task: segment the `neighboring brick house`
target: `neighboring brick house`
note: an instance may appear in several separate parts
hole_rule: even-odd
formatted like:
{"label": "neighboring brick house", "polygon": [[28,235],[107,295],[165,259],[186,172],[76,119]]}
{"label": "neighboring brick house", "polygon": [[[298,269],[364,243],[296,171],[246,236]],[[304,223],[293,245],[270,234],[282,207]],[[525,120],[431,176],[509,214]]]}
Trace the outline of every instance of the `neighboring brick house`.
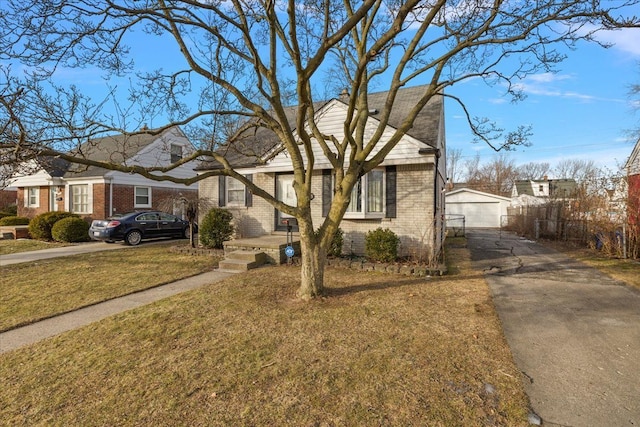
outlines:
{"label": "neighboring brick house", "polygon": [[[427,258],[439,254],[444,237],[443,222],[444,213],[445,157],[445,143],[443,98],[439,96],[430,101],[415,120],[414,126],[388,155],[380,166],[362,177],[359,186],[354,189],[351,204],[340,225],[344,233],[344,254],[364,255],[365,233],[378,227],[389,228],[401,238],[400,255]],[[237,238],[255,237],[287,230],[282,221],[285,216],[261,198],[252,196],[239,181],[226,177],[209,177],[200,182],[200,199],[208,199],[209,205],[224,207],[233,212],[236,223]],[[285,151],[269,157],[279,147],[274,145],[274,136],[261,128],[255,136],[244,141],[245,148],[256,143],[256,152],[265,153],[266,163],[228,153],[227,158],[235,166],[237,171],[252,179],[254,183],[280,200],[295,205],[295,194],[292,187],[293,177],[291,162]],[[332,172],[330,164],[319,146],[314,146],[313,194],[312,211],[314,223],[319,224],[327,214],[332,195]],[[318,127],[324,134],[335,135],[340,141],[343,131],[347,105],[338,98],[317,107],[316,114]],[[389,121],[389,129],[400,124],[408,111],[425,91],[424,87],[402,88],[396,99]],[[369,94],[370,121],[373,129],[379,109],[383,109],[386,92]],[[221,167],[215,161],[203,162],[196,170],[203,172]],[[295,118],[290,114],[290,121],[294,127]],[[271,141],[271,146],[265,145],[265,140]],[[288,112],[296,111],[292,107]]]}
{"label": "neighboring brick house", "polygon": [[640,139],[635,145],[624,167],[627,174],[626,185],[627,183],[627,211],[629,224],[637,228],[640,226]]}
{"label": "neighboring brick house", "polygon": [[[114,214],[146,209],[163,209],[182,216],[183,205],[178,201],[182,197],[197,199],[197,183],[188,187],[168,181],[154,181],[136,174],[129,174],[96,167],[69,163],[58,158],[41,158],[22,168],[32,172],[15,178],[12,185],[18,188],[17,195],[18,216],[32,217],[50,211],[70,211],[88,219],[106,218]],[[98,161],[107,161],[119,164],[150,166],[165,166],[179,160],[184,155],[193,152],[192,144],[178,127],[172,127],[157,135],[143,134],[133,136],[117,135],[98,138],[85,143],[80,149],[88,159]],[[186,178],[194,176],[193,165],[183,165],[170,172],[175,177]]]}

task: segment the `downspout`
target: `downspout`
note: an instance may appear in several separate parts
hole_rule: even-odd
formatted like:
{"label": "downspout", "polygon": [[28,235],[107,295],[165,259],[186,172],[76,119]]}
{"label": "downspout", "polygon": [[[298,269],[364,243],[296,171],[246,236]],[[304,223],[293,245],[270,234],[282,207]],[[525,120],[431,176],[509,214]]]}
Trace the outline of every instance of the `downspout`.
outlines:
{"label": "downspout", "polygon": [[[438,208],[440,195],[440,191],[438,187],[439,167],[439,160],[441,156],[441,150],[436,148],[435,153],[434,186],[434,221],[433,246],[431,247],[435,248],[437,244],[437,239],[438,233],[441,233],[443,231],[438,231]],[[442,254],[442,247],[440,247],[439,253]]]}
{"label": "downspout", "polygon": [[113,214],[113,177],[109,177],[109,211],[107,217],[108,218],[112,216]]}

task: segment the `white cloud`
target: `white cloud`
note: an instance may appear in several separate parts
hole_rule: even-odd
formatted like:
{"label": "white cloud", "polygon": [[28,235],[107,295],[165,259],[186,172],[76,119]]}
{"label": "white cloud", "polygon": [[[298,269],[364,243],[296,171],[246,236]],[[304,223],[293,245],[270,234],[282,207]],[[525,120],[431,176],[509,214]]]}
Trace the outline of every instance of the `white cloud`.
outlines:
{"label": "white cloud", "polygon": [[520,82],[513,85],[514,89],[519,90],[528,95],[532,95],[563,98],[568,99],[576,99],[585,102],[604,101],[609,102],[624,103],[629,101],[620,99],[608,98],[602,98],[587,94],[562,89],[558,83],[573,79],[573,76],[564,74],[543,73],[529,76],[524,79]]}
{"label": "white cloud", "polygon": [[640,29],[635,28],[631,29],[627,29],[600,31],[596,33],[595,38],[603,43],[612,44],[614,49],[620,50],[625,53],[640,57]]}

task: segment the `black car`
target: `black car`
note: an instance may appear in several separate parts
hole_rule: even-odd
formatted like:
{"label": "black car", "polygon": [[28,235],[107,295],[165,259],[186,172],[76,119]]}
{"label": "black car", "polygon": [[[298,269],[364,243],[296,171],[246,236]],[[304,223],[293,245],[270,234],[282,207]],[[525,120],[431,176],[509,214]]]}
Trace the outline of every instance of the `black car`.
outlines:
{"label": "black car", "polygon": [[[130,213],[104,220],[94,220],[91,225],[89,232],[91,239],[103,241],[110,243],[117,241],[122,240],[129,245],[138,245],[142,239],[161,237],[189,238],[190,234],[189,222],[167,213],[156,211],[132,212]],[[198,231],[194,223],[194,233]]]}

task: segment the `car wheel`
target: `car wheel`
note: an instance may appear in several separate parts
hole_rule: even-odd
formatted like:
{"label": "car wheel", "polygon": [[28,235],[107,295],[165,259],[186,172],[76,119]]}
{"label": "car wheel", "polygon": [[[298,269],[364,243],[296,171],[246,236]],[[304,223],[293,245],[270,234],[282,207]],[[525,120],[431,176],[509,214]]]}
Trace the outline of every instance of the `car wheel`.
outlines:
{"label": "car wheel", "polygon": [[142,235],[140,231],[136,230],[131,230],[125,237],[125,242],[129,245],[133,246],[137,245],[141,242],[142,238]]}

